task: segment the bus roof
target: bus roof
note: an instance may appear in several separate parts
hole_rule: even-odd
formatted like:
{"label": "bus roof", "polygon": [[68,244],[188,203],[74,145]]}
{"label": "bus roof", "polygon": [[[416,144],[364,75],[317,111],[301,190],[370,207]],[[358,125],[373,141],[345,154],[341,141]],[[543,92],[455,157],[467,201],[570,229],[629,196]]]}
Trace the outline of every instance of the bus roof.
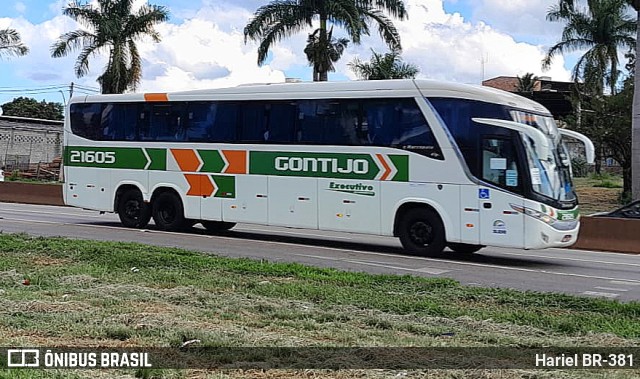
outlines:
{"label": "bus roof", "polygon": [[233,100],[246,99],[248,95],[251,99],[293,99],[368,97],[413,97],[417,96],[462,98],[500,104],[531,111],[549,114],[548,110],[537,102],[512,93],[488,87],[432,80],[418,79],[403,79],[401,80],[377,80],[322,82],[279,83],[242,85],[234,87],[196,90],[164,93],[138,93],[115,95],[93,95],[73,98],[69,103],[84,102],[160,101]]}

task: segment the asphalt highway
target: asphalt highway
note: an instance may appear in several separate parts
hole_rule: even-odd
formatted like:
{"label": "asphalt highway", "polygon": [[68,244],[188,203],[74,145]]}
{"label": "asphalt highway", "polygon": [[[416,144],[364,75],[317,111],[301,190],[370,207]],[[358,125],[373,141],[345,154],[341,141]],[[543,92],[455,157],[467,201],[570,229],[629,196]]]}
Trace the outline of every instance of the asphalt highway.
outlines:
{"label": "asphalt highway", "polygon": [[230,231],[214,235],[206,233],[199,225],[189,232],[178,233],[155,230],[152,223],[144,230],[130,229],[120,226],[117,215],[64,207],[0,203],[0,231],[4,233],[25,233],[36,236],[61,236],[80,239],[139,242],[152,245],[178,247],[222,256],[264,259],[271,261],[296,262],[316,266],[374,273],[407,274],[428,277],[442,277],[453,278],[465,285],[575,294],[582,296],[601,297],[626,301],[640,301],[640,255],[635,255],[567,249],[525,250],[487,247],[472,255],[462,255],[451,252],[440,258],[417,257],[404,254],[396,238],[241,224]]}

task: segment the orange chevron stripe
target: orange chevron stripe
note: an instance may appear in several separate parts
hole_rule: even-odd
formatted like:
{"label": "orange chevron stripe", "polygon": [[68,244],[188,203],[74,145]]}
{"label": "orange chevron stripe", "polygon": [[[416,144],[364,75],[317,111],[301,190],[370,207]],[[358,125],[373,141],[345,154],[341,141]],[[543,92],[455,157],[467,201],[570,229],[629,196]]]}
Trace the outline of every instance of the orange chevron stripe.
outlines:
{"label": "orange chevron stripe", "polygon": [[181,171],[192,172],[196,172],[201,164],[197,154],[194,150],[190,149],[171,149],[171,153],[172,153]]}
{"label": "orange chevron stripe", "polygon": [[168,97],[166,93],[145,93],[144,96],[145,101],[150,102],[164,102],[168,101]]}
{"label": "orange chevron stripe", "polygon": [[231,174],[247,174],[247,152],[238,150],[223,150],[222,153],[229,164],[227,168],[224,172]]}
{"label": "orange chevron stripe", "polygon": [[187,193],[187,196],[212,196],[212,195],[216,189],[215,185],[210,179],[208,175],[190,174],[184,174],[185,178],[189,184],[190,187]]}
{"label": "orange chevron stripe", "polygon": [[385,171],[380,180],[385,181],[383,180],[387,180],[392,171],[391,169],[384,158],[381,154],[376,154],[376,156],[382,164],[385,169]]}

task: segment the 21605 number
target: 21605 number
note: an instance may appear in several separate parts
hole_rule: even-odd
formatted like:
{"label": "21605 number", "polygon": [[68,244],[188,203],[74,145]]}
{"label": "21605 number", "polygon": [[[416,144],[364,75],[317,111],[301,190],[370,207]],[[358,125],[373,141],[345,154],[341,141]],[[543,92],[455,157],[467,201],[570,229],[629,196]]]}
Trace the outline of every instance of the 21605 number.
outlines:
{"label": "21605 number", "polygon": [[70,161],[74,163],[91,163],[108,164],[112,164],[116,162],[115,152],[91,151],[71,151],[70,156]]}

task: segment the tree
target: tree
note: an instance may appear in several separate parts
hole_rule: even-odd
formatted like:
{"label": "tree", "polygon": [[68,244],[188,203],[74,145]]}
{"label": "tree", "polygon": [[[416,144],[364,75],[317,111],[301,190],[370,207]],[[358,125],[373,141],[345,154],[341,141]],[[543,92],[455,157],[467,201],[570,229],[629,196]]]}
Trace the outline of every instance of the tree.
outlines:
{"label": "tree", "polygon": [[[636,75],[640,72],[640,60],[636,59],[635,61],[634,90],[632,112],[632,200],[640,200],[640,93],[637,91],[640,91],[640,75]],[[635,48],[636,54],[640,51],[640,0],[630,0],[631,4],[637,13],[636,30],[636,44]]]}
{"label": "tree", "polygon": [[516,89],[517,92],[526,92],[530,93],[534,91],[537,82],[538,82],[539,78],[532,73],[527,73],[521,77],[519,76],[517,77],[518,83]]}
{"label": "tree", "polygon": [[637,28],[633,19],[628,16],[627,0],[587,0],[588,9],[579,9],[575,1],[569,0],[560,0],[559,4],[551,7],[547,15],[547,19],[554,22],[559,21],[565,22],[561,41],[556,44],[549,49],[543,63],[544,69],[549,67],[555,55],[587,49],[575,65],[573,71],[573,79],[577,81],[583,79],[586,88],[591,89],[593,93],[602,94],[605,83],[609,85],[612,95],[616,92],[619,77],[618,64],[618,52],[620,48],[634,48],[636,42],[633,35]]}
{"label": "tree", "polygon": [[23,56],[27,54],[29,50],[27,46],[22,43],[21,38],[19,33],[13,29],[6,28],[8,29],[0,29],[0,59],[3,55],[16,56]]}
{"label": "tree", "polygon": [[313,67],[313,81],[322,81],[321,73],[334,72],[335,68],[333,64],[339,60],[350,41],[345,38],[336,39],[332,37],[333,28],[331,28],[327,34],[327,39],[323,42],[319,37],[320,30],[318,29],[309,35],[304,52],[311,67]]}
{"label": "tree", "polygon": [[[313,27],[314,21],[319,21],[317,47],[329,49],[328,23],[344,28],[353,43],[359,44],[362,35],[369,35],[369,22],[377,23],[379,33],[385,42],[390,48],[400,50],[401,46],[399,33],[385,12],[403,21],[407,16],[403,0],[276,0],[257,9],[254,16],[244,28],[245,43],[249,40],[259,41],[257,64],[261,66],[265,62],[270,48],[275,42],[292,35],[307,27]],[[327,71],[322,66],[322,71],[318,71],[318,78],[322,81],[328,80]],[[325,49],[325,54],[330,54]]]}
{"label": "tree", "polygon": [[571,128],[588,136],[603,153],[605,157],[613,158],[619,164],[623,171],[623,188],[622,199],[629,199],[631,195],[632,185],[631,116],[629,110],[632,106],[634,90],[634,77],[630,76],[625,81],[621,91],[614,95],[606,96],[582,96],[580,102],[582,110],[579,124],[575,116],[565,120]]}
{"label": "tree", "polygon": [[136,42],[145,36],[150,36],[154,42],[160,42],[160,36],[154,29],[154,25],[168,20],[168,12],[166,7],[144,4],[136,12],[132,8],[134,0],[98,0],[96,9],[88,3],[84,3],[80,0],[76,0],[63,9],[63,13],[87,28],[65,33],[60,36],[57,42],[52,45],[51,50],[52,57],[62,57],[76,50],[81,50],[75,65],[75,73],[78,78],[82,77],[89,72],[89,58],[107,50],[110,57],[103,73],[97,78],[103,93],[122,93],[128,90],[135,90],[141,79],[142,74],[141,59]]}
{"label": "tree", "polygon": [[399,50],[394,50],[388,53],[382,54],[376,52],[372,49],[372,56],[369,62],[364,62],[356,58],[347,65],[360,79],[369,80],[398,79],[411,78],[415,78],[420,69],[413,64],[403,63]]}
{"label": "tree", "polygon": [[18,97],[10,102],[6,103],[1,106],[4,116],[12,116],[34,118],[50,120],[63,120],[63,106],[61,103],[53,102],[47,102],[43,100],[39,103],[36,99],[23,97]]}

